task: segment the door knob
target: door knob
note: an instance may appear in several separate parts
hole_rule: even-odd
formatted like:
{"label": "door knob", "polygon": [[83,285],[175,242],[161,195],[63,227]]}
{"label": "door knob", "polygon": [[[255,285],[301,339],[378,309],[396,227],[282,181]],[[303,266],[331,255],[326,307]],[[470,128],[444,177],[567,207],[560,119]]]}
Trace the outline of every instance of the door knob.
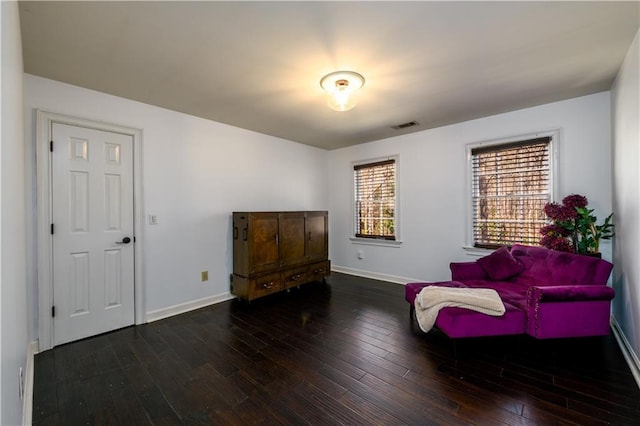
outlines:
{"label": "door knob", "polygon": [[117,241],[116,244],[129,244],[131,242],[131,238],[129,237],[125,237],[121,240],[123,241]]}

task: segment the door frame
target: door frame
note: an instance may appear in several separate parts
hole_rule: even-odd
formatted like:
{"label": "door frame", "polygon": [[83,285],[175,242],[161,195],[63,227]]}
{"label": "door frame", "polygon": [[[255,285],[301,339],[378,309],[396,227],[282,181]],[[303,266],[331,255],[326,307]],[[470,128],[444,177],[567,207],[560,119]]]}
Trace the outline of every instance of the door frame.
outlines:
{"label": "door frame", "polygon": [[52,125],[56,123],[128,135],[133,138],[133,175],[134,209],[134,321],[136,325],[146,322],[144,309],[143,240],[143,221],[142,154],[142,130],[98,121],[69,116],[36,109],[36,151],[37,173],[37,262],[38,314],[38,342],[40,351],[52,349],[53,323],[51,313],[53,302],[53,239],[50,231],[52,220],[52,187],[50,142],[52,138]]}

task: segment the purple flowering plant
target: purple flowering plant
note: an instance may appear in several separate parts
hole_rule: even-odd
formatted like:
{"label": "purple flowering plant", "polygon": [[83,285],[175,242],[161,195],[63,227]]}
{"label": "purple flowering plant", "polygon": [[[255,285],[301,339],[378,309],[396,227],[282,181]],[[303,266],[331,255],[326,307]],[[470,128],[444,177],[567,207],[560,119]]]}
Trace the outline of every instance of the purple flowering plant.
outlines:
{"label": "purple flowering plant", "polygon": [[602,225],[597,225],[597,219],[592,210],[587,207],[588,201],[586,197],[578,194],[571,194],[563,199],[561,203],[552,202],[545,205],[544,210],[551,222],[540,229],[541,236],[540,245],[554,250],[587,254],[599,253],[600,239],[609,239],[614,236],[613,229],[614,225],[611,221],[613,213],[606,217]]}

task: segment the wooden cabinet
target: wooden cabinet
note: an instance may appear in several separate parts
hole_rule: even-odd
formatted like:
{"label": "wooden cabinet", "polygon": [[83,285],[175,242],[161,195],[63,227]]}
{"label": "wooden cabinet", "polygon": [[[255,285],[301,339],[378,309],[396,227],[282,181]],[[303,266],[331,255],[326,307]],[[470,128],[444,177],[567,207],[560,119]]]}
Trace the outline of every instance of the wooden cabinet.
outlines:
{"label": "wooden cabinet", "polygon": [[273,293],[295,287],[308,282],[322,280],[330,274],[330,262],[328,258],[328,213],[324,211],[293,211],[289,212],[233,212],[233,270],[232,293],[241,299],[252,300]]}

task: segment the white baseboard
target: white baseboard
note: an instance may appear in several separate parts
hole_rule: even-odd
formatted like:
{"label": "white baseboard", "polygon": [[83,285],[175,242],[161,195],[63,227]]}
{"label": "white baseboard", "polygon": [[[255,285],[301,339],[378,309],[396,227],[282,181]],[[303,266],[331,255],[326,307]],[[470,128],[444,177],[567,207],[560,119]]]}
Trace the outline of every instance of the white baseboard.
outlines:
{"label": "white baseboard", "polygon": [[611,316],[611,326],[615,337],[620,347],[624,357],[628,364],[639,388],[640,386],[640,361],[618,323],[615,317]]}
{"label": "white baseboard", "polygon": [[32,425],[33,399],[34,367],[34,357],[39,351],[38,341],[33,341],[28,344],[27,352],[26,369],[24,379],[23,408],[23,425],[28,426]]}
{"label": "white baseboard", "polygon": [[236,298],[229,292],[223,293],[184,303],[152,311],[146,313],[146,322],[151,322],[159,320],[208,306]]}
{"label": "white baseboard", "polygon": [[385,274],[352,268],[336,265],[332,265],[331,270],[335,272],[367,278],[390,282],[403,285],[412,282],[426,282],[426,280]]}

